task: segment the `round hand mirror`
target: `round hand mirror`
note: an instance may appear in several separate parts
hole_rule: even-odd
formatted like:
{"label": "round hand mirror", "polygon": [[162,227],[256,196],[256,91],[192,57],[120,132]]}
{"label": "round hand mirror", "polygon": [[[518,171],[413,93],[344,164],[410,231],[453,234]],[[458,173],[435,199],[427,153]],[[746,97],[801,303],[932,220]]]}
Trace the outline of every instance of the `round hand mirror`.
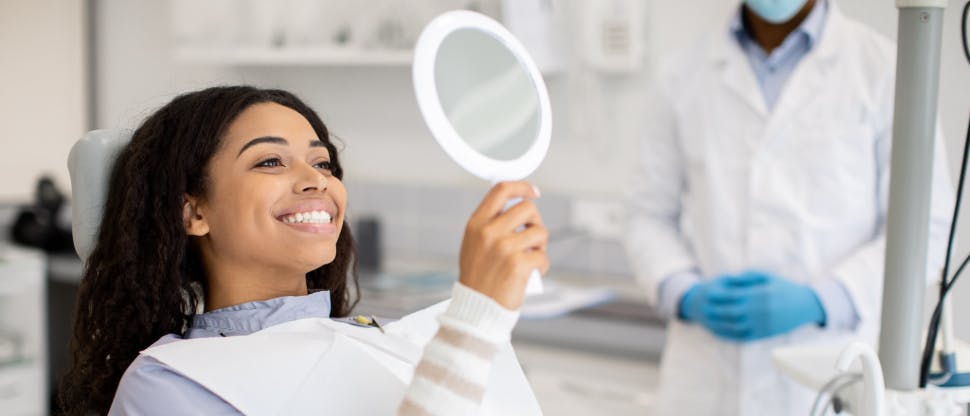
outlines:
{"label": "round hand mirror", "polygon": [[[416,44],[413,65],[413,81],[418,104],[425,121],[438,143],[455,162],[476,176],[494,182],[524,179],[538,167],[546,155],[551,135],[551,111],[546,87],[536,66],[522,44],[502,25],[489,17],[471,11],[452,11],[440,15],[425,27]],[[527,294],[542,291],[539,275],[536,270],[530,279]]]}

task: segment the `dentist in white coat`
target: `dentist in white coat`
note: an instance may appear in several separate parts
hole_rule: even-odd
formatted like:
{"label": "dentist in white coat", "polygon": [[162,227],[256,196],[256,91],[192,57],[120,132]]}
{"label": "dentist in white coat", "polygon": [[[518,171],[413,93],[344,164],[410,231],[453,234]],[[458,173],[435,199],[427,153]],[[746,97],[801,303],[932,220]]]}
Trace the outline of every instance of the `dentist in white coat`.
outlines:
{"label": "dentist in white coat", "polygon": [[[776,371],[769,355],[774,348],[795,344],[844,343],[853,338],[875,343],[880,318],[893,104],[895,47],[889,40],[840,13],[834,0],[743,0],[729,23],[662,64],[648,102],[646,127],[630,198],[630,221],[627,248],[636,275],[659,310],[670,317],[667,342],[661,364],[661,381],[656,410],[657,415],[793,415],[809,413],[814,394]],[[936,136],[927,280],[937,280],[949,225],[952,194],[941,137]]]}

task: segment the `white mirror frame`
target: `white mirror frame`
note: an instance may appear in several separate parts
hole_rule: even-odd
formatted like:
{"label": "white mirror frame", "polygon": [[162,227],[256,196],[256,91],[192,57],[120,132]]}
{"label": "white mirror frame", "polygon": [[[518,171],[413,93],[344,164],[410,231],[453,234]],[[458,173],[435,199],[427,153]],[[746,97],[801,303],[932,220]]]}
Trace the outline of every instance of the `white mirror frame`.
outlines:
{"label": "white mirror frame", "polygon": [[[542,162],[548,149],[551,133],[551,109],[546,87],[538,69],[525,48],[504,26],[489,17],[470,11],[458,10],[444,13],[428,24],[422,32],[415,47],[412,73],[415,93],[420,110],[432,134],[439,144],[452,159],[474,175],[493,182],[523,179],[534,171]],[[514,160],[499,160],[488,157],[467,144],[448,119],[441,104],[435,81],[435,61],[441,43],[452,33],[464,29],[476,30],[494,38],[508,48],[520,65],[526,69],[538,93],[539,111],[539,127],[537,137],[526,153]]]}

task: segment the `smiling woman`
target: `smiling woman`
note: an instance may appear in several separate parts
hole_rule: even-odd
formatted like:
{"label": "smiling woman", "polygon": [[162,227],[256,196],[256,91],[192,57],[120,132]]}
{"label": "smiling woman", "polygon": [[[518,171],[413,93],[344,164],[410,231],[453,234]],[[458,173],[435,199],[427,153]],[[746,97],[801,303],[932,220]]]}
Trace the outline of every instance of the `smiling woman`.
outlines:
{"label": "smiling woman", "polygon": [[[147,119],[137,130],[114,164],[96,245],[87,261],[78,300],[73,343],[74,364],[61,383],[61,406],[70,414],[222,414],[243,412],[238,403],[218,393],[209,385],[141,352],[191,339],[246,336],[277,325],[304,319],[347,316],[356,302],[347,285],[357,285],[356,258],[351,230],[344,224],[347,194],[337,153],[326,127],[314,111],[289,92],[240,86],[212,88],[179,96]],[[545,250],[548,235],[532,200],[539,195],[527,182],[497,184],[467,222],[460,257],[460,276],[447,310],[441,315],[439,332],[430,340],[405,392],[382,398],[360,396],[359,402],[389,403],[400,414],[467,414],[479,406],[498,347],[509,339],[531,270],[548,268]],[[504,202],[514,197],[528,199],[503,213]],[[268,352],[291,349],[298,358],[299,346],[281,343]],[[311,403],[313,414],[326,413],[328,402]],[[289,363],[312,368],[317,362]]]}
{"label": "smiling woman", "polygon": [[[238,114],[225,132],[220,145],[226,150],[217,152],[209,162],[209,176],[220,179],[211,181],[206,196],[185,195],[184,218],[188,235],[198,237],[197,246],[202,255],[210,289],[206,292],[205,309],[210,310],[261,299],[307,293],[305,273],[334,260],[343,223],[346,191],[339,177],[333,174],[338,165],[332,147],[318,138],[327,134],[325,128],[318,132],[302,113],[277,102],[264,102],[250,106]],[[345,239],[351,239],[348,230]]]}

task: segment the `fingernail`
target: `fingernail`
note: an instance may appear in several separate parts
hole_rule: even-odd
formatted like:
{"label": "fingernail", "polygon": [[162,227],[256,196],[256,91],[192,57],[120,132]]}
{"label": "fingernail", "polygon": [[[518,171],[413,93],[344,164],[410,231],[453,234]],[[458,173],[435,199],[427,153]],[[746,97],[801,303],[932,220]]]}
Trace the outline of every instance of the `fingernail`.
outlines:
{"label": "fingernail", "polygon": [[541,195],[539,188],[534,185],[532,185],[532,188],[535,194],[536,198],[540,197]]}

